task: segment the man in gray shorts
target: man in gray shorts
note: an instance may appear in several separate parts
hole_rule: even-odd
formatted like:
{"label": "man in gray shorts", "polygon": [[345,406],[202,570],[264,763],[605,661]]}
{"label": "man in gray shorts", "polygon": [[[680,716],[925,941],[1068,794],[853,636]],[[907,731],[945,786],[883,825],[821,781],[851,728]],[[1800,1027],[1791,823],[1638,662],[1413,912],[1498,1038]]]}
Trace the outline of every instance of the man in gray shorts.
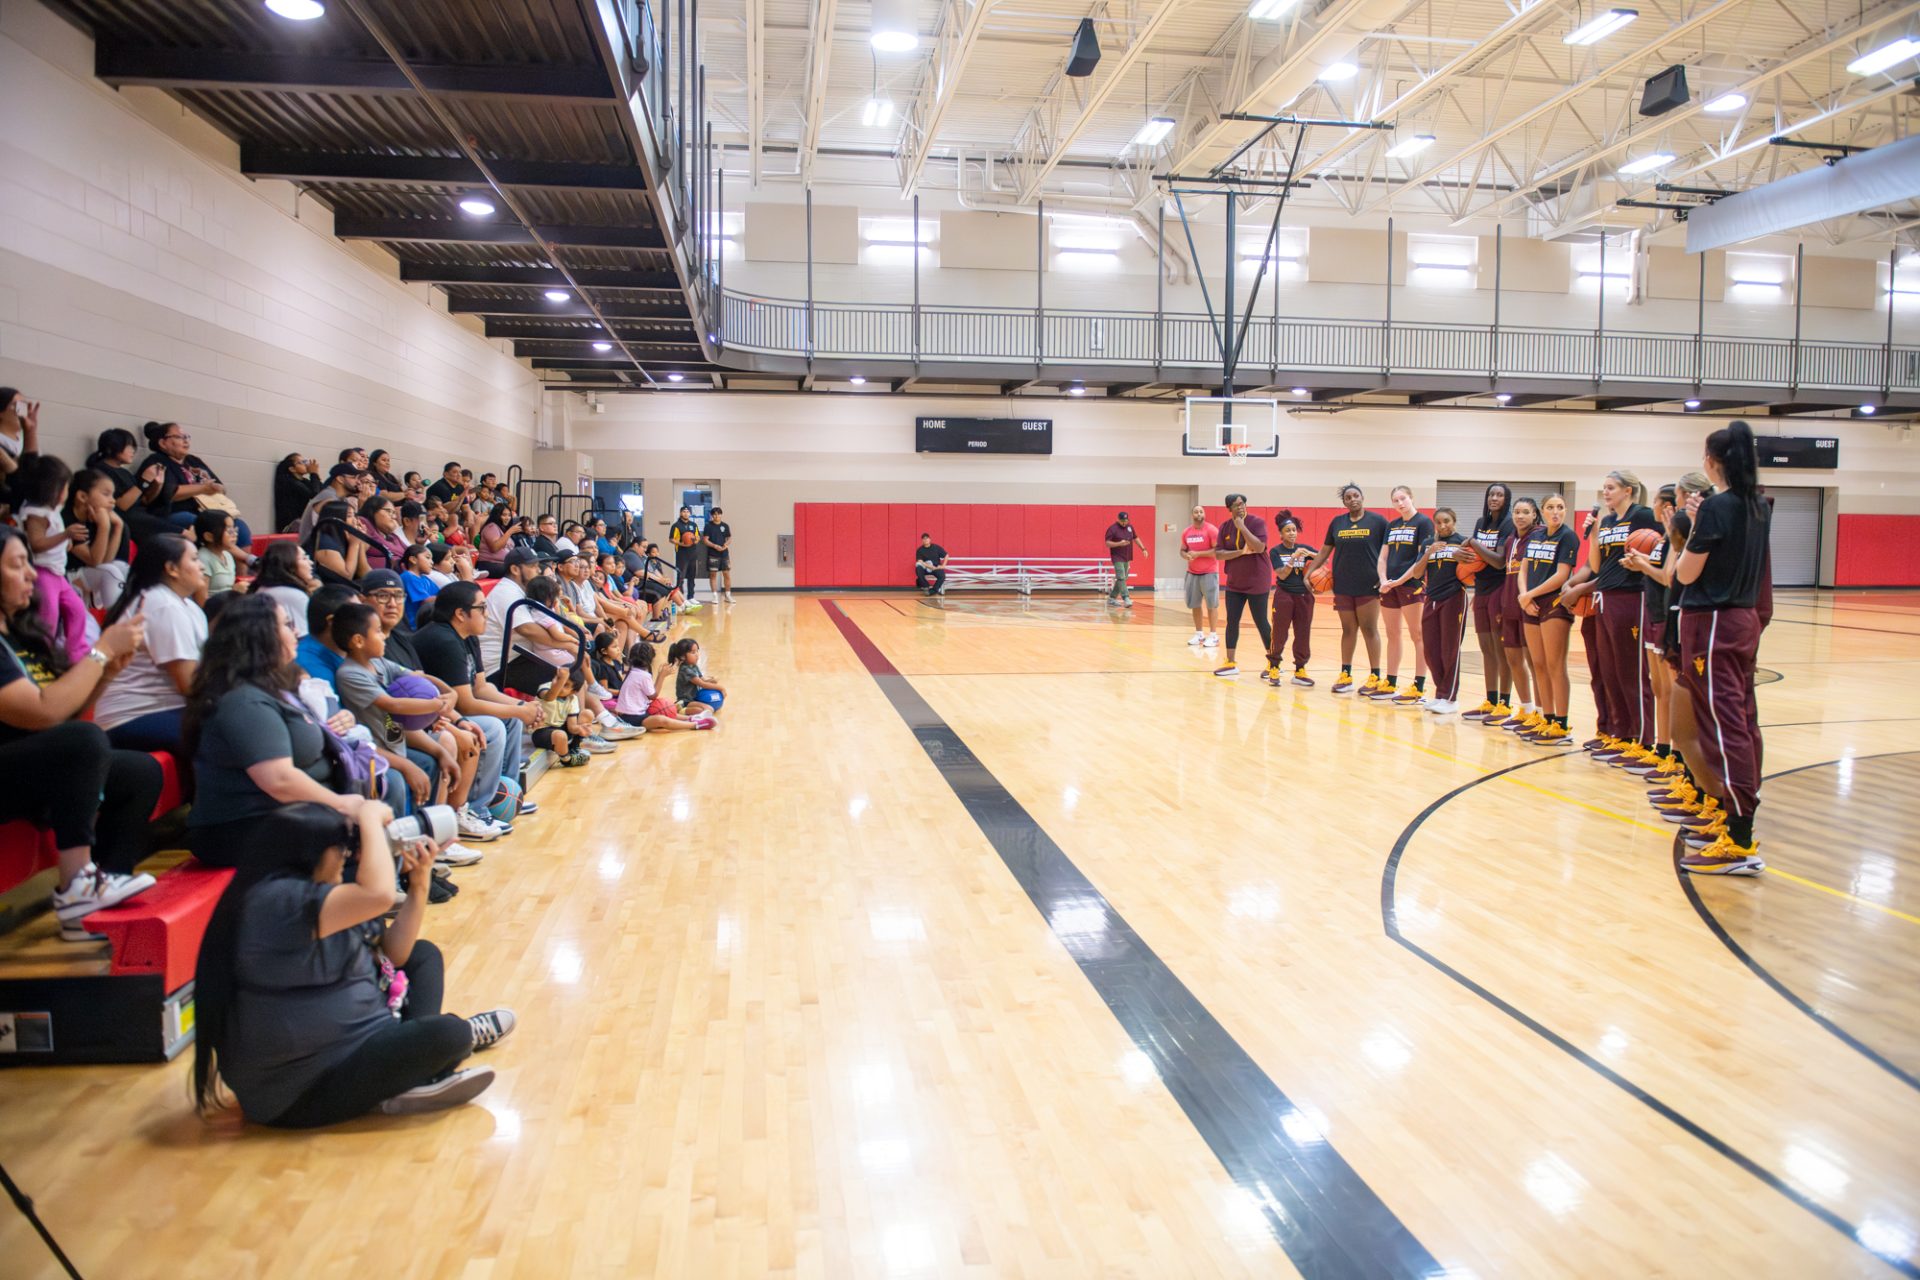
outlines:
{"label": "man in gray shorts", "polygon": [[1195,631],[1188,643],[1195,646],[1217,647],[1220,614],[1219,563],[1213,552],[1218,543],[1219,528],[1207,521],[1204,507],[1195,505],[1191,513],[1191,524],[1181,532],[1181,557],[1186,562],[1185,589],[1186,604],[1192,610]]}

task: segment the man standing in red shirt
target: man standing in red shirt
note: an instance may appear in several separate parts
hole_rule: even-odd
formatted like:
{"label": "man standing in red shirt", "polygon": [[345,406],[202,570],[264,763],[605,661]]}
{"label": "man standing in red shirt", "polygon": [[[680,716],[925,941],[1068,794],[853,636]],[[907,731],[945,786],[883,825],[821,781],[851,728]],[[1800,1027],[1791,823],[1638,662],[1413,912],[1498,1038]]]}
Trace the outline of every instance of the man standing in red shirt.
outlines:
{"label": "man standing in red shirt", "polygon": [[1192,508],[1190,525],[1182,531],[1182,557],[1186,562],[1185,599],[1192,612],[1195,630],[1188,644],[1212,648],[1218,646],[1219,612],[1219,563],[1213,552],[1218,542],[1219,528],[1206,520],[1205,507],[1197,505]]}
{"label": "man standing in red shirt", "polygon": [[1141,541],[1138,534],[1131,524],[1128,512],[1120,511],[1104,535],[1113,570],[1114,580],[1108,599],[1130,608],[1132,604],[1129,577],[1135,546]]}

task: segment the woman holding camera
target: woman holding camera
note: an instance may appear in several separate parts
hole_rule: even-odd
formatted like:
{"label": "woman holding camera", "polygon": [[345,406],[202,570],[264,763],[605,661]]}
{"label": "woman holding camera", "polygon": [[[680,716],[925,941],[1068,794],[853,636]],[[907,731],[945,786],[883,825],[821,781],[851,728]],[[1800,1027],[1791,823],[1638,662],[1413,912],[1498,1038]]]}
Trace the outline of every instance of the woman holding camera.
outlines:
{"label": "woman holding camera", "polygon": [[[203,1114],[221,1106],[220,1083],[230,1088],[248,1119],[275,1127],[309,1128],[335,1124],[378,1109],[388,1114],[416,1114],[466,1103],[492,1084],[492,1069],[458,1067],[474,1051],[491,1048],[514,1029],[514,1016],[505,1009],[465,1018],[443,1013],[444,964],[437,946],[419,937],[435,854],[431,841],[409,840],[398,853],[409,891],[390,924],[382,921],[396,897],[395,857],[386,834],[394,814],[380,801],[356,800],[350,815],[321,804],[296,804],[263,819],[265,855],[229,883],[203,937],[196,973],[195,1098]],[[349,851],[358,852],[355,879],[344,881]]]}

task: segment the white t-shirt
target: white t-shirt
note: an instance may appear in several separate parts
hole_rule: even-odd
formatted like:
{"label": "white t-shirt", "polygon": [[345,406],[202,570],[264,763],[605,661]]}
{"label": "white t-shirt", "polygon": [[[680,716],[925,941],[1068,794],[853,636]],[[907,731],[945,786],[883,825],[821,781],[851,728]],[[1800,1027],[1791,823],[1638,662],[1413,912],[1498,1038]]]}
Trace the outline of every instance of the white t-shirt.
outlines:
{"label": "white t-shirt", "polygon": [[190,599],[161,584],[144,590],[128,614],[145,618],[144,640],[127,667],[107,684],[96,705],[94,720],[104,729],[111,729],[145,715],[182,708],[186,704],[163,664],[181,660],[200,661],[209,629],[205,613]]}
{"label": "white t-shirt", "polygon": [[307,611],[309,600],[308,594],[296,587],[282,585],[262,588],[260,593],[277,601],[288,614],[296,638],[303,638],[308,634]]}
{"label": "white t-shirt", "polygon": [[[490,674],[500,669],[506,613],[515,602],[525,598],[525,591],[511,577],[502,579],[486,598],[486,629],[480,638],[481,657],[485,673]],[[522,610],[523,616],[517,618],[516,625],[532,620],[536,616]]]}
{"label": "white t-shirt", "polygon": [[[54,548],[33,553],[31,558],[34,565],[64,576],[67,572],[69,543],[63,539]],[[51,507],[30,504],[21,506],[19,511],[23,533],[27,519],[37,517],[46,521],[47,533],[52,534],[64,531],[65,523],[58,511]]]}
{"label": "white t-shirt", "polygon": [[444,588],[458,580],[452,575],[436,570],[430,570],[426,576],[439,587]]}

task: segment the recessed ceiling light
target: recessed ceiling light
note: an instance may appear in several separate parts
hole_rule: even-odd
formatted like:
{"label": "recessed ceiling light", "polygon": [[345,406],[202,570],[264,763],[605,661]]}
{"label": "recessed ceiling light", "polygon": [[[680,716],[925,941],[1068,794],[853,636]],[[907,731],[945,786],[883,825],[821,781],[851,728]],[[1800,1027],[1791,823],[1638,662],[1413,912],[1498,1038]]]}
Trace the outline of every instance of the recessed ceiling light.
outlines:
{"label": "recessed ceiling light", "polygon": [[1258,21],[1270,21],[1279,18],[1295,6],[1298,0],[1254,0],[1248,11],[1248,18]]}
{"label": "recessed ceiling light", "polygon": [[1700,408],[1702,403],[1699,399],[1689,398],[1684,403],[1684,407],[1689,410],[1696,410]]}
{"label": "recessed ceiling light", "polygon": [[1156,146],[1166,139],[1176,126],[1176,121],[1167,117],[1153,117],[1143,124],[1130,141],[1129,146],[1136,147],[1149,147]]}
{"label": "recessed ceiling light", "polygon": [[1502,404],[1508,403],[1512,398],[1510,393],[1502,393],[1495,394],[1496,401]]}
{"label": "recessed ceiling light", "polygon": [[849,378],[850,385],[861,386],[865,385],[867,380],[864,376],[855,374]]}
{"label": "recessed ceiling light", "polygon": [[1749,100],[1745,95],[1737,92],[1727,92],[1707,102],[1702,108],[1706,113],[1723,114],[1737,111],[1746,106]]}
{"label": "recessed ceiling light", "polygon": [[1858,412],[1863,415],[1870,416],[1876,413],[1877,410],[1875,404],[1867,403],[1859,406]]}
{"label": "recessed ceiling light", "polygon": [[571,296],[567,291],[554,289],[543,292],[545,299],[550,302],[558,303],[570,300]]}
{"label": "recessed ceiling light", "polygon": [[1290,392],[1297,397],[1304,397],[1310,394],[1308,388],[1304,387],[1293,387]]}
{"label": "recessed ceiling light", "polygon": [[489,201],[478,197],[468,197],[459,201],[458,206],[464,213],[474,217],[484,217],[493,215],[496,211],[496,207]]}
{"label": "recessed ceiling light", "polygon": [[1437,140],[1433,134],[1416,134],[1398,142],[1387,151],[1388,158],[1404,158],[1418,153],[1432,145]]}
{"label": "recessed ceiling light", "polygon": [[310,21],[324,16],[326,10],[322,0],[265,0],[265,8],[281,17],[297,21]]}
{"label": "recessed ceiling light", "polygon": [[1331,83],[1347,81],[1357,75],[1359,69],[1356,64],[1340,60],[1325,67],[1316,76],[1320,81]]}
{"label": "recessed ceiling light", "polygon": [[668,381],[676,383],[683,381],[685,376],[682,372],[669,372],[667,376]]}
{"label": "recessed ceiling light", "polygon": [[1658,152],[1643,156],[1619,166],[1618,173],[1625,175],[1638,175],[1661,168],[1673,162],[1676,157],[1670,153]]}
{"label": "recessed ceiling light", "polygon": [[1846,66],[1851,74],[1863,76],[1879,73],[1920,54],[1920,42],[1911,37],[1903,37],[1857,58]]}
{"label": "recessed ceiling light", "polygon": [[1568,45],[1591,45],[1599,42],[1635,20],[1638,15],[1636,10],[1616,7],[1606,10],[1567,34],[1563,39]]}
{"label": "recessed ceiling light", "polygon": [[591,344],[595,351],[602,352],[612,351],[613,346],[612,342],[602,341],[595,341]]}
{"label": "recessed ceiling light", "polygon": [[870,44],[877,52],[894,53],[910,52],[920,43],[917,30],[918,16],[913,0],[873,0],[871,7]]}

